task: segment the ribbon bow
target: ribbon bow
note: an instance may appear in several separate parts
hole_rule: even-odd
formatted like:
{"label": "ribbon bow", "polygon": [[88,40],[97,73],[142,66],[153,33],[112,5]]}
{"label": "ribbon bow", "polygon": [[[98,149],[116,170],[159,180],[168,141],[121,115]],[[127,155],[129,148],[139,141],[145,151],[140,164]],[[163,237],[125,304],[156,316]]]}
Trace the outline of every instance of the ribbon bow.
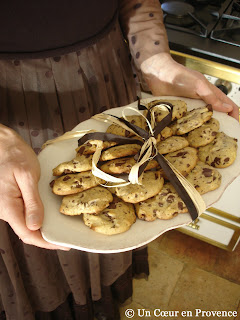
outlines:
{"label": "ribbon bow", "polygon": [[[119,186],[131,183],[139,183],[138,179],[141,175],[146,167],[149,161],[153,159],[157,161],[167,177],[174,187],[179,195],[185,203],[192,218],[194,221],[206,208],[205,203],[200,195],[192,185],[175,169],[173,165],[166,160],[163,155],[158,152],[156,144],[157,142],[157,137],[165,127],[171,123],[172,117],[173,105],[167,102],[155,103],[149,109],[145,106],[140,104],[140,100],[138,100],[138,109],[133,109],[142,115],[147,121],[149,132],[127,121],[125,116],[122,118],[112,115],[106,114],[99,114],[92,117],[100,121],[115,123],[130,131],[140,138],[141,136],[141,140],[121,136],[109,133],[98,132],[88,133],[78,140],[78,145],[82,145],[89,140],[98,140],[96,151],[93,156],[93,174],[107,181],[115,183],[126,183]],[[112,141],[121,144],[137,144],[141,146],[141,149],[135,157],[136,163],[132,168],[128,176],[115,177],[104,172],[97,168],[97,164],[99,160],[103,146],[103,141]],[[153,109],[154,107],[165,108],[168,110],[168,114],[155,126],[155,118]],[[138,110],[148,110],[145,118]]]}

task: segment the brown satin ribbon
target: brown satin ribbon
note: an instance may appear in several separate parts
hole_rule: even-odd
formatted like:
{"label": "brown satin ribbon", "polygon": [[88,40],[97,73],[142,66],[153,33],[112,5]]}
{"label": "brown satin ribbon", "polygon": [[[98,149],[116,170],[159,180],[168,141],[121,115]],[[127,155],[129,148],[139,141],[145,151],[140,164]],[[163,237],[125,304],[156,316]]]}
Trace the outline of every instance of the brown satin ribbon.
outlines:
{"label": "brown satin ribbon", "polygon": [[[116,116],[110,115],[122,122],[143,138],[143,141],[138,140],[136,139],[119,136],[114,134],[98,132],[88,133],[78,140],[78,146],[83,144],[89,140],[114,141],[120,144],[136,144],[143,145],[145,140],[149,139],[152,135],[148,132],[141,128],[123,119]],[[198,217],[198,212],[196,207],[192,199],[176,175],[163,156],[157,152],[157,154],[153,157],[157,161],[169,180],[172,184],[181,198],[184,202],[193,221]],[[169,112],[154,128],[154,138],[156,138],[161,131],[168,125],[171,123],[172,117],[173,105],[168,102],[161,102],[160,105],[164,104],[167,108]],[[147,119],[150,120],[151,109],[160,104],[158,103],[154,104],[149,110],[146,106],[140,104],[140,100],[138,100],[138,110],[147,110]],[[139,168],[139,175],[140,177],[147,165],[150,159]],[[137,161],[139,161],[139,154],[136,156],[138,157]],[[123,176],[124,180],[126,180],[126,176]]]}

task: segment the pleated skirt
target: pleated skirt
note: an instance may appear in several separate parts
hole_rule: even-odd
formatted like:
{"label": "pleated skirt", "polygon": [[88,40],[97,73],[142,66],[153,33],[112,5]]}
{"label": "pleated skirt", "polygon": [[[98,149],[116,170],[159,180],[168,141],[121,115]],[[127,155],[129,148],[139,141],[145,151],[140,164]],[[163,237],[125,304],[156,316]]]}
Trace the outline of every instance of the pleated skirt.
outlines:
{"label": "pleated skirt", "polygon": [[[123,38],[117,21],[112,30],[95,44],[75,52],[60,56],[42,59],[20,60],[0,60],[0,122],[12,128],[19,133],[38,155],[43,143],[47,140],[55,138],[70,130],[79,123],[104,110],[125,105],[136,100],[139,93],[134,73],[132,69],[127,46]],[[47,250],[24,244],[17,237],[7,223],[0,221],[0,320],[8,319],[13,320],[56,319],[67,320],[74,319],[89,320],[95,317],[99,319],[119,319],[117,305],[132,295],[132,279],[134,274],[148,274],[147,248],[123,253],[109,254],[98,254],[84,252],[72,249],[68,252]]]}

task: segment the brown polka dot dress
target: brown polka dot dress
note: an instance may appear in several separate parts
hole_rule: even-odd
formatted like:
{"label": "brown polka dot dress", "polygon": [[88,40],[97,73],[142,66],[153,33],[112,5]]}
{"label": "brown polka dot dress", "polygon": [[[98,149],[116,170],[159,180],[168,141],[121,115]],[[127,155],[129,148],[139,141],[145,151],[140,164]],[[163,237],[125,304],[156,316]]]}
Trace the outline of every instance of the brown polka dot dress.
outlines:
{"label": "brown polka dot dress", "polygon": [[[18,132],[33,149],[37,154],[46,140],[53,139],[74,127],[79,123],[98,113],[110,108],[122,106],[134,101],[137,97],[135,80],[131,69],[127,47],[117,22],[113,29],[98,42],[79,51],[50,58],[25,60],[0,60],[0,121]],[[47,250],[24,244],[18,238],[11,229],[8,224],[0,220],[0,319],[22,320],[47,319],[91,319],[95,316],[108,315],[107,319],[118,319],[115,301],[122,302],[132,294],[132,273],[148,273],[147,249],[115,254],[95,254],[72,250],[68,252]],[[133,43],[137,40],[132,38]]]}

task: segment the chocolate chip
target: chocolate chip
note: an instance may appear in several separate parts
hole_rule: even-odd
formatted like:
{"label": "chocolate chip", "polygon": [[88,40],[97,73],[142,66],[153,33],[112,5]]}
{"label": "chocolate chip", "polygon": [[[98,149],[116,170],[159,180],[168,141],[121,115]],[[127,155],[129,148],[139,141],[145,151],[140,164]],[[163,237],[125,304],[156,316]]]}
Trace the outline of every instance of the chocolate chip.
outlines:
{"label": "chocolate chip", "polygon": [[53,188],[55,181],[56,180],[52,180],[49,185],[50,185],[51,188]]}
{"label": "chocolate chip", "polygon": [[169,203],[172,203],[174,201],[175,197],[174,195],[169,195],[167,199],[168,204]]}
{"label": "chocolate chip", "polygon": [[211,135],[214,136],[218,135],[217,134],[216,130],[215,132],[214,130]]}
{"label": "chocolate chip", "polygon": [[215,167],[217,163],[218,166],[220,164],[220,160],[222,160],[218,157],[215,157],[213,163],[212,161],[211,166]]}
{"label": "chocolate chip", "polygon": [[85,146],[82,146],[78,151],[79,154],[83,154],[85,149]]}
{"label": "chocolate chip", "polygon": [[177,157],[186,158],[185,155],[189,153],[186,151],[182,151],[184,152],[179,152],[176,154],[177,155],[172,157]]}
{"label": "chocolate chip", "polygon": [[212,174],[212,169],[208,168],[203,168],[202,173],[205,177],[210,177]]}
{"label": "chocolate chip", "polygon": [[72,178],[69,176],[65,176],[63,179],[63,181],[67,181],[68,180]]}
{"label": "chocolate chip", "polygon": [[230,158],[228,157],[224,159],[225,164],[227,162],[229,162]]}
{"label": "chocolate chip", "polygon": [[183,210],[183,203],[182,202],[178,202],[178,208],[181,210]]}
{"label": "chocolate chip", "polygon": [[82,188],[83,186],[77,181],[74,182],[75,186],[73,187],[78,188]]}
{"label": "chocolate chip", "polygon": [[115,167],[118,167],[123,165],[123,163],[115,163]]}

